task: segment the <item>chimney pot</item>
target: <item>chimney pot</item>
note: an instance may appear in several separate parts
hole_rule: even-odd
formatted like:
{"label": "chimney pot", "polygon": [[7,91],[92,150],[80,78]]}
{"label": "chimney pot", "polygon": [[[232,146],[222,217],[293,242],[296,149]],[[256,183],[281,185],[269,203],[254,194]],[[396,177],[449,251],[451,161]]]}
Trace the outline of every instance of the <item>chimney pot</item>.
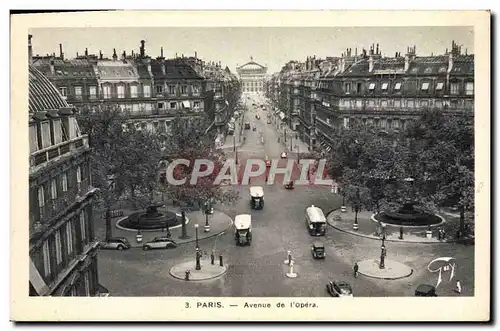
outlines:
{"label": "chimney pot", "polygon": [[63,47],[62,44],[59,44],[60,52],[60,58],[63,59],[64,59]]}
{"label": "chimney pot", "polygon": [[161,55],[160,55],[163,59],[164,53],[163,52],[163,48],[161,45]]}
{"label": "chimney pot", "polygon": [[140,55],[141,57],[145,57],[145,41],[143,40],[140,41],[141,45],[140,50]]}

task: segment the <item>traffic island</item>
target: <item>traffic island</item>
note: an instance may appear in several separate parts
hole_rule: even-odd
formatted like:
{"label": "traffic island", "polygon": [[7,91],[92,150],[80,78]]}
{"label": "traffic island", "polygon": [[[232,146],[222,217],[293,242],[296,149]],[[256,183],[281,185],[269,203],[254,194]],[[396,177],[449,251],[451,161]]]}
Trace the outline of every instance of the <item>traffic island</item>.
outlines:
{"label": "traffic island", "polygon": [[201,270],[196,270],[196,261],[191,261],[182,262],[176,265],[170,269],[170,274],[175,278],[188,281],[199,281],[213,279],[221,276],[227,272],[227,265],[225,262],[223,266],[217,263],[213,265],[206,262],[201,265]]}
{"label": "traffic island", "polygon": [[[357,230],[353,229],[355,214],[348,208],[343,212],[339,209],[333,211],[328,214],[326,218],[329,225],[337,230],[353,235],[376,240],[380,240],[385,234],[385,241],[409,243],[430,244],[452,243],[473,241],[473,235],[467,235],[457,240],[456,234],[459,226],[460,219],[456,215],[446,214],[446,217],[438,216],[442,222],[436,225],[428,226],[416,226],[396,225],[384,223],[383,235],[381,228],[381,223],[374,220],[372,212],[359,212],[356,225]],[[440,238],[439,232],[440,228],[443,232],[444,238]]]}
{"label": "traffic island", "polygon": [[402,263],[392,260],[384,259],[384,267],[382,270],[380,267],[380,260],[375,259],[371,259],[358,262],[358,273],[365,276],[375,278],[389,280],[393,280],[408,277],[412,274],[413,270],[409,267]]}
{"label": "traffic island", "polygon": [[[136,212],[132,210],[123,210],[123,216],[117,219],[113,219],[114,226],[112,228],[112,237],[119,237],[126,238],[130,243],[133,248],[142,248],[143,243],[150,241],[159,236],[167,236],[169,231],[172,239],[179,245],[193,242],[196,240],[195,233],[195,225],[198,224],[201,228],[205,227],[206,221],[205,215],[200,211],[186,212],[186,233],[188,237],[182,239],[182,225],[177,225],[170,228],[165,228],[157,230],[141,230],[142,241],[137,241],[138,230],[124,228],[121,225],[125,219]],[[216,236],[229,229],[232,225],[232,220],[230,216],[218,210],[214,210],[213,214],[209,215],[209,222],[210,232],[200,231],[199,236],[199,241]],[[98,238],[104,238],[106,233],[105,224],[103,220],[96,217],[94,220],[95,233]],[[180,209],[175,207],[168,207],[169,211],[174,212],[179,218],[181,214]]]}

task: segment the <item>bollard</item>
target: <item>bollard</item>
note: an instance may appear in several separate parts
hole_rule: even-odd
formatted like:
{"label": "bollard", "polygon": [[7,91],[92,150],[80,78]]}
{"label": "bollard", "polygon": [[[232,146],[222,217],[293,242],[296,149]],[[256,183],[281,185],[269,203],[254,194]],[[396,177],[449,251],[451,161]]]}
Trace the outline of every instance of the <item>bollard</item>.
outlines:
{"label": "bollard", "polygon": [[214,265],[214,263],[215,257],[213,251],[211,254],[211,264]]}
{"label": "bollard", "polygon": [[356,231],[360,228],[358,228],[358,223],[354,223],[353,226],[353,230]]}
{"label": "bollard", "polygon": [[189,281],[190,272],[191,271],[187,270],[185,272],[185,280],[188,281]]}
{"label": "bollard", "polygon": [[220,266],[223,267],[223,258],[222,253],[219,257],[220,262]]}

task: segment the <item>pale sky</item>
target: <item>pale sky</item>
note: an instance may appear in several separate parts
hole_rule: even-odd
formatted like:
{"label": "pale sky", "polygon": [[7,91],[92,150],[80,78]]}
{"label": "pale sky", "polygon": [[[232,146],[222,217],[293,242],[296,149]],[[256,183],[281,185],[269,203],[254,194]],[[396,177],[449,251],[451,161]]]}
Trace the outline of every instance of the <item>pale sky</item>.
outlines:
{"label": "pale sky", "polygon": [[63,43],[63,50],[67,58],[74,58],[77,52],[83,56],[86,46],[91,54],[98,54],[101,49],[104,55],[110,58],[115,47],[119,57],[124,49],[129,55],[133,49],[138,54],[141,40],[146,40],[146,53],[154,58],[160,55],[160,47],[163,46],[165,58],[173,57],[176,53],[192,57],[196,50],[198,57],[206,61],[220,61],[234,72],[236,67],[249,61],[251,55],[256,62],[269,67],[268,73],[279,71],[284,64],[291,60],[304,61],[306,57],[315,55],[319,58],[330,56],[339,56],[347,48],[352,48],[352,54],[358,46],[358,55],[363,47],[368,50],[372,43],[379,43],[383,55],[392,56],[398,51],[404,54],[408,46],[416,45],[417,55],[443,54],[446,48],[450,49],[452,40],[461,45],[464,53],[466,48],[469,54],[474,53],[473,36],[473,27],[458,27],[346,27],[323,27],[317,28],[303,27],[291,28],[287,27],[279,28],[274,27],[198,28],[169,27],[161,28],[42,28],[29,30],[32,35],[33,54],[59,53],[59,44]]}

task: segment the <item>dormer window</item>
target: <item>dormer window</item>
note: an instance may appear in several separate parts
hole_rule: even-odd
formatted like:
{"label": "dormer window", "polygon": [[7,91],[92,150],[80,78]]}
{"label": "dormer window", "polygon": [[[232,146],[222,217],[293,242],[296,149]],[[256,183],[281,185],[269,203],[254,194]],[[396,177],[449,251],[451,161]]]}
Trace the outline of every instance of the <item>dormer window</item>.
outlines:
{"label": "dormer window", "polygon": [[423,84],[422,82],[421,90],[424,91],[428,91],[429,87],[429,83],[428,82],[424,82]]}
{"label": "dormer window", "polygon": [[401,83],[396,83],[394,89],[394,90],[399,91],[401,90]]}
{"label": "dormer window", "polygon": [[382,86],[382,90],[386,91],[388,88],[388,83],[383,83]]}
{"label": "dormer window", "polygon": [[63,72],[59,70],[57,70],[56,73],[57,75],[62,76],[63,74]]}
{"label": "dormer window", "polygon": [[369,86],[369,90],[371,91],[375,89],[375,83],[370,83]]}
{"label": "dormer window", "polygon": [[436,86],[436,90],[442,90],[444,86],[444,83],[442,82],[438,82]]}
{"label": "dormer window", "polygon": [[432,73],[432,68],[428,67],[430,68],[426,68],[424,72],[425,74],[429,74]]}
{"label": "dormer window", "polygon": [[66,71],[64,71],[64,76],[68,76],[68,72]]}
{"label": "dormer window", "polygon": [[413,67],[415,68],[412,68],[411,72],[413,73],[417,73],[419,69],[418,67]]}
{"label": "dormer window", "polygon": [[446,73],[447,72],[447,68],[446,67],[442,67],[439,69],[439,73]]}

